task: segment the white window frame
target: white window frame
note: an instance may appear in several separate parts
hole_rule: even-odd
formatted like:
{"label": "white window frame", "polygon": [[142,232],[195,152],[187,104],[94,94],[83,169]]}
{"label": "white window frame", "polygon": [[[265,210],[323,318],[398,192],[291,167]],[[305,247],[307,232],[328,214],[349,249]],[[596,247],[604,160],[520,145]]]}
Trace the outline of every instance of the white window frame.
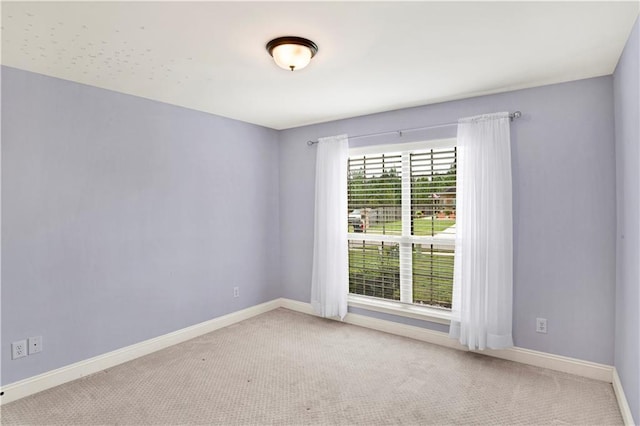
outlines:
{"label": "white window frame", "polygon": [[399,153],[402,157],[401,185],[402,197],[402,235],[385,235],[348,232],[347,237],[349,241],[368,241],[397,243],[400,248],[400,302],[396,301],[349,293],[348,300],[349,306],[406,317],[414,318],[449,325],[451,318],[450,310],[435,307],[413,304],[412,244],[435,244],[448,246],[455,249],[455,238],[440,237],[436,240],[433,236],[418,236],[410,235],[411,223],[411,189],[410,156],[411,152],[442,148],[456,147],[457,138],[449,138],[401,144],[364,146],[349,149],[349,157],[355,156]]}

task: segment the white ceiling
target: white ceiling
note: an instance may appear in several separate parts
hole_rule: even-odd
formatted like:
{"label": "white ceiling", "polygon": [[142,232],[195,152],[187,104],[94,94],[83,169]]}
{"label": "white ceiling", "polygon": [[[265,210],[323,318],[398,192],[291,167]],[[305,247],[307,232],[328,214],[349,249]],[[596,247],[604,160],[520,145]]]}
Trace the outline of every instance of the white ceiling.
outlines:
{"label": "white ceiling", "polygon": [[[280,129],[389,110],[609,74],[613,71],[639,11],[639,1],[623,2],[175,2],[2,2],[2,64],[22,69]],[[263,47],[271,39],[285,34],[311,38],[320,48],[309,67],[293,73],[278,68]]]}

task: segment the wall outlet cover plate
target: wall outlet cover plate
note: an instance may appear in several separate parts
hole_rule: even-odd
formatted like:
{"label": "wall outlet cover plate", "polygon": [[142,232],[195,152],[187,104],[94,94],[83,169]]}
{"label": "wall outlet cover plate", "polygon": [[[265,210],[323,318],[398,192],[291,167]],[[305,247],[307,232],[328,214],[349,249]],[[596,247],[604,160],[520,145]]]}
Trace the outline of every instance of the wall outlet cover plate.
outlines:
{"label": "wall outlet cover plate", "polygon": [[31,355],[37,353],[42,352],[42,336],[37,336],[33,337],[28,338],[28,354]]}
{"label": "wall outlet cover plate", "polygon": [[20,358],[25,357],[28,355],[27,350],[27,341],[25,340],[20,340],[22,341],[17,341],[12,343],[11,345],[12,353],[12,359],[16,359]]}

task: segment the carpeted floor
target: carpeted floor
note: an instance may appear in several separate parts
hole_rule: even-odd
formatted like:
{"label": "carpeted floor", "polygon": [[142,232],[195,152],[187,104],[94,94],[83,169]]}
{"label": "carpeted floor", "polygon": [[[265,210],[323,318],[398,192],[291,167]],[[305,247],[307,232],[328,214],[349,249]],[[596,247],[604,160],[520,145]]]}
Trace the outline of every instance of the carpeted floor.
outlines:
{"label": "carpeted floor", "polygon": [[438,346],[278,308],[262,315],[104,371],[2,406],[2,424],[223,424],[350,424],[357,425],[420,424],[489,424],[494,425],[541,424],[623,424],[610,384]]}

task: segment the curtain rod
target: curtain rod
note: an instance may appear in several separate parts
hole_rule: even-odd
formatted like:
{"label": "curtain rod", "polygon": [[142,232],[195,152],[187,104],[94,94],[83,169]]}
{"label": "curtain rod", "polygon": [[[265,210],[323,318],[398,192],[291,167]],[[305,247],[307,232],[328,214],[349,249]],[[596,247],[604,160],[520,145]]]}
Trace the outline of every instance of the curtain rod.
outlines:
{"label": "curtain rod", "polygon": [[[446,127],[456,125],[459,123],[457,122],[451,122],[449,123],[445,123],[427,126],[421,127],[411,128],[400,130],[380,132],[373,133],[353,136],[348,138],[350,140],[374,136],[377,136],[389,134],[398,134],[399,136],[403,136],[403,132],[407,132],[430,129],[442,127]],[[514,113],[510,113],[509,117],[512,122],[515,119],[520,118],[523,114],[519,111],[515,111]],[[314,141],[310,140],[306,142],[308,146],[311,146],[318,143],[317,139]]]}

